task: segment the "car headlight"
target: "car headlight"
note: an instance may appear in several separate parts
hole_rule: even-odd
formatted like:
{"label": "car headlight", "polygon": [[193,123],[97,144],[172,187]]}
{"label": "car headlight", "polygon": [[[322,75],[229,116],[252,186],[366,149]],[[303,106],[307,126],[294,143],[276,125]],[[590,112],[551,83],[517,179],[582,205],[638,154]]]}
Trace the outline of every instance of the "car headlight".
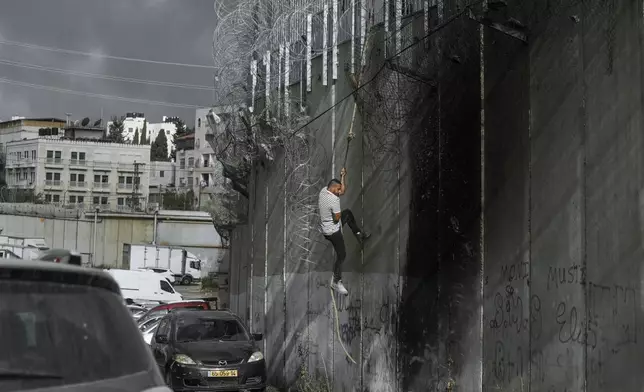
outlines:
{"label": "car headlight", "polygon": [[183,354],[175,354],[173,358],[174,361],[180,364],[191,365],[193,365],[197,363],[188,356]]}
{"label": "car headlight", "polygon": [[263,354],[259,351],[257,351],[252,354],[249,359],[248,362],[254,362],[259,361],[264,359],[264,358]]}

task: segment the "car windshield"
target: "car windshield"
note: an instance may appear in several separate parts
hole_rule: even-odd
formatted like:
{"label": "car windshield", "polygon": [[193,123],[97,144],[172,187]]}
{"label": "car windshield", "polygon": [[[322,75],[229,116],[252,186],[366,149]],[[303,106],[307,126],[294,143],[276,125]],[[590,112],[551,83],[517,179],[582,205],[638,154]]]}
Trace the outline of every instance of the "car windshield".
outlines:
{"label": "car windshield", "polygon": [[0,338],[0,391],[32,389],[97,381],[148,372],[151,366],[144,344],[119,296],[104,289],[84,286],[45,282],[8,281],[4,280],[0,282]]}
{"label": "car windshield", "polygon": [[160,316],[153,318],[146,321],[143,324],[139,325],[140,330],[143,332],[147,331],[148,330],[156,324],[158,324],[160,321]]}
{"label": "car windshield", "polygon": [[146,313],[140,318],[138,319],[137,323],[140,328],[144,323],[145,323],[155,318],[168,313],[168,309],[164,309],[160,310],[150,310]]}
{"label": "car windshield", "polygon": [[176,341],[181,342],[202,341],[209,340],[232,341],[241,341],[250,340],[249,335],[238,321],[233,319],[222,319],[194,317],[186,317],[177,320],[176,337]]}

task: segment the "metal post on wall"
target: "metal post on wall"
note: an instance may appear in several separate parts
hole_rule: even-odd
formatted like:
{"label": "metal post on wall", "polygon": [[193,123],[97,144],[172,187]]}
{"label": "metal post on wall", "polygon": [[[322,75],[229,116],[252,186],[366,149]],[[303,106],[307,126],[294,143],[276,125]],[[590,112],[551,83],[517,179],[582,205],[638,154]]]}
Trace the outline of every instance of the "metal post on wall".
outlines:
{"label": "metal post on wall", "polygon": [[152,244],[155,245],[156,245],[157,241],[157,228],[158,220],[159,206],[155,207],[154,216],[153,231],[153,235]]}
{"label": "metal post on wall", "polygon": [[94,217],[93,233],[92,252],[91,263],[89,264],[93,267],[95,266],[96,246],[97,231],[98,215],[100,209],[101,208],[97,207],[95,208]]}

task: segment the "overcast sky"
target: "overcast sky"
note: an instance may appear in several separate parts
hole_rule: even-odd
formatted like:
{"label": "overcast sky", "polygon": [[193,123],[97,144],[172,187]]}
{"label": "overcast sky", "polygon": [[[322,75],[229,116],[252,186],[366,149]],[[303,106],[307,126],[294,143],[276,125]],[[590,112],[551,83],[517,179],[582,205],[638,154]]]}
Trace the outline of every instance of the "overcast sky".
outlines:
{"label": "overcast sky", "polygon": [[[157,61],[212,65],[212,36],[215,23],[213,0],[0,0],[0,40],[129,58],[140,58]],[[210,69],[171,66],[85,56],[0,44],[0,78],[26,83],[99,94],[172,103],[206,106],[212,102],[212,93],[208,91],[158,86],[69,75],[6,65],[1,61],[8,61],[94,74],[198,85],[212,85],[213,73]],[[92,120],[100,118],[102,107],[105,120],[114,115],[121,115],[133,111],[144,112],[149,121],[158,122],[163,115],[180,116],[191,126],[194,122],[194,110],[83,96],[0,83],[0,118],[5,120],[11,116],[41,117],[52,116],[64,118],[66,113],[71,113],[74,120],[89,116]]]}

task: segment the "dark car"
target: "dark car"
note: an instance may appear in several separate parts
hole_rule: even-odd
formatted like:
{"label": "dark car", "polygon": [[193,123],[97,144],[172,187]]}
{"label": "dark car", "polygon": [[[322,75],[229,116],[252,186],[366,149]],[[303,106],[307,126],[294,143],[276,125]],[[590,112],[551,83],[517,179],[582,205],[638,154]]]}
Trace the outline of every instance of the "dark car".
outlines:
{"label": "dark car", "polygon": [[160,391],[166,384],[148,348],[124,304],[118,284],[108,275],[99,270],[42,261],[14,260],[2,260],[0,264],[0,391],[37,390],[76,392],[116,390],[137,392],[146,391]]}
{"label": "dark car", "polygon": [[39,255],[38,260],[45,261],[52,261],[56,263],[69,264],[81,266],[82,262],[81,254],[77,252],[72,250],[62,249],[49,249],[45,250]]}
{"label": "dark car", "polygon": [[222,391],[249,391],[264,392],[266,385],[266,366],[263,355],[256,342],[262,340],[262,334],[250,334],[240,319],[235,314],[224,311],[200,311],[198,312],[172,312],[162,319],[152,340],[151,348],[158,365],[165,377],[166,383],[175,391],[201,390]]}
{"label": "dark car", "polygon": [[174,309],[178,309],[209,310],[211,309],[209,302],[201,300],[185,300],[159,305],[152,308],[139,318],[137,319],[137,323],[139,327],[146,322],[161,315],[165,315]]}

